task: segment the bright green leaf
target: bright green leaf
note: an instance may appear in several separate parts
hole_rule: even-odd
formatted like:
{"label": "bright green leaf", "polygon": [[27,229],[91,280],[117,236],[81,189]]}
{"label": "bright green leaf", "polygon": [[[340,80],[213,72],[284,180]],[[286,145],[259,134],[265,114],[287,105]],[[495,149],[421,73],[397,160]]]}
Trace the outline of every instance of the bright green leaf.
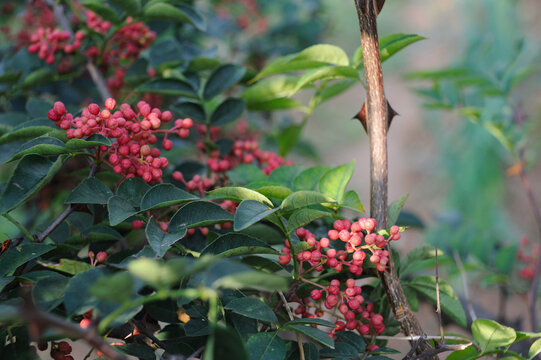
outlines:
{"label": "bright green leaf", "polygon": [[392,203],[388,206],[388,225],[391,226],[395,225],[401,211],[410,194],[406,194],[400,198]]}
{"label": "bright green leaf", "polygon": [[272,202],[268,198],[261,194],[256,191],[242,187],[224,187],[213,190],[209,192],[210,198],[215,199],[225,199],[237,201],[248,200],[255,200],[268,205],[273,206]]}
{"label": "bright green leaf", "polygon": [[475,340],[483,353],[501,346],[507,346],[513,343],[516,338],[516,331],[512,328],[503,326],[493,320],[483,319],[476,319],[472,325],[472,332]]}
{"label": "bright green leaf", "polygon": [[351,178],[353,174],[355,164],[355,160],[351,162],[343,165],[341,165],[327,171],[320,179],[319,184],[319,191],[324,194],[334,199],[339,203],[343,201],[345,189]]}

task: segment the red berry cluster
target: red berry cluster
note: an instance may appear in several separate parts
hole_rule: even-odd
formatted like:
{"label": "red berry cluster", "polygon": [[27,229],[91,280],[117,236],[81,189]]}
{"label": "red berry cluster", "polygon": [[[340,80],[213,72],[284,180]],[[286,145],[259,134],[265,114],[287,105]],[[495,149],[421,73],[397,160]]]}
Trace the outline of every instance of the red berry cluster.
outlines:
{"label": "red berry cluster", "polygon": [[90,10],[86,10],[85,12],[86,22],[86,26],[98,33],[105,34],[108,32],[112,25],[109,21],[104,20],[98,15],[92,11]]}
{"label": "red berry cluster", "polygon": [[73,43],[69,44],[70,36],[69,32],[56,29],[39,27],[34,34],[31,35],[30,40],[30,44],[28,47],[28,53],[38,53],[39,58],[45,60],[47,64],[52,64],[55,60],[55,53],[62,51],[67,54],[70,54],[81,47],[81,42],[84,38],[84,34],[81,30],[75,34]]}
{"label": "red berry cluster", "polygon": [[168,134],[175,133],[182,137],[186,137],[194,122],[190,119],[177,119],[171,129],[165,130],[160,130],[161,125],[172,120],[172,113],[168,111],[163,112],[156,108],[151,108],[148,103],[141,101],[137,104],[137,113],[127,104],[122,104],[115,112],[116,102],[113,98],[108,98],[105,103],[105,108],[101,109],[97,104],[91,104],[83,110],[80,117],[73,117],[66,109],[62,102],[56,102],[48,114],[49,119],[53,120],[57,126],[65,130],[68,138],[80,138],[89,136],[93,134],[100,134],[108,138],[117,139],[110,147],[102,145],[95,154],[99,158],[101,151],[108,155],[108,164],[112,167],[113,171],[126,177],[138,176],[148,183],[161,182],[162,169],[168,167],[168,160],[164,157],[160,157],[161,153],[158,148],[151,148],[157,141],[156,133],[164,133],[162,147],[167,151],[173,147],[172,141],[166,138]]}
{"label": "red berry cluster", "polygon": [[374,307],[372,303],[364,301],[361,287],[355,284],[355,280],[350,278],[345,281],[345,287],[341,285],[339,280],[332,280],[329,286],[320,286],[321,289],[315,289],[311,291],[310,297],[301,300],[296,298],[299,305],[294,312],[300,315],[304,318],[310,318],[321,317],[327,312],[332,311],[332,314],[337,317],[334,325],[338,326],[331,331],[331,337],[337,331],[352,331],[356,330],[362,335],[367,335],[372,333],[381,334],[385,329],[383,322],[383,316],[374,312]]}
{"label": "red berry cluster", "polygon": [[[362,274],[363,270],[362,266],[367,255],[364,250],[368,250],[371,254],[369,259],[371,263],[375,264],[378,271],[384,271],[388,260],[388,251],[383,249],[390,240],[399,240],[401,236],[399,232],[400,228],[396,226],[391,227],[389,237],[377,234],[373,232],[377,224],[375,219],[370,219],[362,218],[352,224],[349,220],[336,220],[333,225],[333,229],[328,231],[328,237],[323,237],[318,241],[315,236],[308,230],[302,228],[296,229],[296,234],[299,239],[306,242],[311,248],[310,250],[300,251],[296,256],[299,262],[307,261],[316,271],[322,271],[324,264],[338,272],[342,271],[346,265],[350,272],[358,276]],[[286,246],[281,249],[282,253],[279,257],[280,264],[288,264],[291,260],[292,255],[289,242],[285,241]],[[345,250],[337,250],[333,248],[329,248],[331,239],[333,241],[340,240],[345,243]],[[365,245],[362,244],[363,238]],[[323,249],[327,250],[323,253]]]}
{"label": "red berry cluster", "polygon": [[528,280],[532,280],[534,276],[535,272],[535,267],[536,261],[539,256],[539,246],[535,245],[529,249],[528,253],[525,253],[523,249],[528,248],[530,244],[528,237],[524,236],[521,240],[521,246],[517,253],[517,259],[524,264],[524,267],[519,270],[518,275],[524,279]]}
{"label": "red berry cluster", "polygon": [[70,355],[72,351],[72,347],[69,343],[65,341],[63,341],[56,343],[52,342],[51,345],[51,350],[50,354],[53,360],[74,360],[74,358]]}
{"label": "red berry cluster", "polygon": [[17,49],[27,46],[30,42],[30,37],[35,30],[40,27],[47,28],[51,28],[55,27],[55,18],[53,12],[44,0],[33,0],[27,2],[25,9],[22,15],[22,17],[24,24],[22,29],[17,34]]}
{"label": "red berry cluster", "polygon": [[[236,16],[236,24],[243,30],[251,30],[257,34],[262,34],[266,32],[268,28],[268,22],[265,16],[261,11],[256,0],[241,0],[240,2],[234,1],[236,9],[239,15]],[[228,20],[231,16],[230,10],[226,6],[230,5],[231,0],[225,0],[223,5],[219,6],[216,11],[218,16],[224,20]]]}

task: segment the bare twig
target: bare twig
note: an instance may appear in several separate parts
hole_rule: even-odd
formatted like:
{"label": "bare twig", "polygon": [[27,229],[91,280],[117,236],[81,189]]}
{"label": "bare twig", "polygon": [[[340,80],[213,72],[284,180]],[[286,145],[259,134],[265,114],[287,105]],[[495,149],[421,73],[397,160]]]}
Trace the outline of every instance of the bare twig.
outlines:
{"label": "bare twig", "polygon": [[19,312],[28,324],[29,333],[37,342],[46,329],[51,328],[57,329],[69,338],[85,340],[88,344],[95,348],[100,350],[107,358],[114,360],[128,360],[125,356],[116,351],[103,340],[96,331],[95,328],[83,329],[77,324],[67,321],[63,318],[56,315],[39,310],[32,302],[30,292],[28,291],[23,295],[24,305],[20,308]]}
{"label": "bare twig", "polygon": [[[104,101],[111,96],[105,81],[95,65],[90,59],[87,59],[86,68],[88,71],[99,92],[102,99]],[[68,32],[73,39],[74,34],[71,28],[70,23],[64,12],[63,6],[55,1],[53,0],[46,0],[47,5],[52,8],[56,20],[59,24],[63,30]]]}
{"label": "bare twig", "polygon": [[[289,316],[290,320],[294,320],[294,317],[292,312],[288,304],[287,300],[282,291],[278,291],[278,293],[280,297]],[[300,359],[301,360],[305,360],[305,357],[303,345],[300,334],[296,332],[297,341],[299,349]]]}
{"label": "bare twig", "polygon": [[[532,281],[528,294],[529,311],[530,315],[531,330],[534,332],[538,332],[538,327],[536,306],[541,269],[541,256],[538,256],[536,260],[534,275]],[[538,205],[538,202],[532,190],[531,185],[524,168],[524,161],[520,165],[519,175],[535,218],[538,229],[538,234],[539,238],[538,241],[541,248],[541,210]],[[523,154],[521,154],[521,158],[523,158]]]}
{"label": "bare twig", "polygon": [[[374,339],[379,340],[390,340],[405,341],[409,341],[411,342],[416,341],[420,339],[431,340],[436,340],[441,338],[441,335],[428,335],[424,334],[420,336],[390,336],[378,335],[374,336]],[[447,341],[448,340],[457,341],[465,341],[467,345],[472,343],[461,337],[457,336],[446,336]]]}
{"label": "bare twig", "polygon": [[477,318],[470,296],[468,283],[467,279],[467,275],[462,262],[460,256],[456,250],[453,253],[454,258],[461,275],[463,283],[465,300],[466,300],[466,306],[472,322],[476,320]]}
{"label": "bare twig", "polygon": [[437,306],[436,311],[438,315],[439,325],[440,330],[441,342],[445,342],[444,333],[442,322],[441,307],[440,299],[439,278],[438,254],[438,247],[435,247],[435,262],[436,292]]}
{"label": "bare twig", "polygon": [[[387,145],[387,102],[385,98],[376,19],[384,4],[385,0],[354,0],[357,12],[360,27],[362,48],[366,78],[367,92],[366,108],[368,133],[370,145],[370,174],[371,189],[370,209],[371,217],[376,219],[379,228],[387,228],[387,202],[388,180]],[[389,271],[378,273],[394,315],[400,326],[403,333],[407,335],[417,336],[424,333],[418,321],[410,308],[405,295],[395,271],[392,266],[393,261],[389,260]],[[430,345],[426,341],[422,341],[417,350],[418,353],[431,349]]]}
{"label": "bare twig", "polygon": [[62,214],[39,235],[35,241],[36,242],[43,242],[61,223],[74,211],[76,207],[72,205],[71,205],[66,208]]}

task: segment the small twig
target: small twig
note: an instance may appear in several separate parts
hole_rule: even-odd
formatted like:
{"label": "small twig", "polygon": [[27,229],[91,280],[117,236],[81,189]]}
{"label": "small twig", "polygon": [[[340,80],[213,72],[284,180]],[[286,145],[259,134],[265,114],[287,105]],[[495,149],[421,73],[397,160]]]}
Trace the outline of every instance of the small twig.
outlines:
{"label": "small twig", "polygon": [[[436,340],[441,338],[441,336],[439,335],[432,335],[410,336],[392,336],[376,335],[373,339],[380,340],[386,340],[409,341],[416,341],[420,339],[431,340]],[[446,340],[457,341],[466,341],[467,345],[472,343],[470,342],[465,339],[461,337],[455,336],[446,336]]]}
{"label": "small twig", "polygon": [[70,205],[64,211],[51,225],[38,236],[35,242],[39,243],[44,241],[64,220],[74,211],[76,207],[72,205]]}
{"label": "small twig", "polygon": [[412,360],[417,360],[430,358],[436,356],[440,353],[451,351],[456,351],[463,350],[470,346],[471,344],[472,343],[468,344],[458,344],[454,345],[440,344],[435,347],[425,351],[412,358],[406,358]]}
{"label": "small twig", "polygon": [[200,348],[195,351],[195,352],[188,356],[187,360],[193,359],[200,355],[203,351],[204,350],[204,346],[201,346]]}
{"label": "small twig", "polygon": [[477,318],[472,302],[470,297],[466,271],[465,270],[460,256],[456,250],[453,253],[454,258],[461,275],[463,283],[465,300],[466,300],[466,306],[470,316],[473,323]]}
{"label": "small twig", "polygon": [[31,336],[37,341],[47,328],[54,328],[60,331],[69,338],[85,340],[89,345],[100,350],[106,357],[115,360],[128,360],[126,357],[115,350],[104,341],[96,332],[93,327],[89,330],[83,329],[77,324],[67,321],[63,318],[56,315],[39,310],[32,302],[30,293],[28,290],[23,296],[24,304],[19,311],[20,315],[25,319],[28,324],[28,329]]}
{"label": "small twig", "polygon": [[436,245],[435,250],[435,266],[436,288],[436,292],[437,306],[436,311],[438,315],[439,325],[440,330],[441,342],[445,342],[444,333],[442,322],[441,307],[440,299],[439,278],[438,254],[438,248]]}
{"label": "small twig", "polygon": [[[278,291],[278,293],[280,297],[289,316],[290,320],[294,320],[294,316],[282,291]],[[300,356],[300,360],[305,360],[305,356],[304,352],[303,345],[300,334],[298,332],[294,333],[296,334],[299,350]]]}
{"label": "small twig", "polygon": [[157,338],[156,337],[153,333],[149,331],[143,323],[142,321],[136,320],[134,319],[130,321],[130,324],[136,328],[140,333],[144,335],[151,340],[157,345],[161,348],[167,351],[167,345],[162,341]]}

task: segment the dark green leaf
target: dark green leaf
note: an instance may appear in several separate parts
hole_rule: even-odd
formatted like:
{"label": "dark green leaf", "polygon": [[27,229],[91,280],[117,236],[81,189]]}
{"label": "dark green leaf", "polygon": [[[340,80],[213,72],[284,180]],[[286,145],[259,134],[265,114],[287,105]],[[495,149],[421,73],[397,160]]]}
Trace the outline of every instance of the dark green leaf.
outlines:
{"label": "dark green leaf", "polygon": [[[308,343],[303,343],[303,350],[305,358],[305,360],[320,360],[319,351],[317,347],[314,343],[310,342]],[[296,360],[300,359],[300,355],[298,346],[293,346],[293,351],[289,353],[289,354],[286,360]]]}
{"label": "dark green leaf", "polygon": [[224,327],[223,325],[219,324],[215,329],[214,337],[215,335],[214,351],[215,357],[212,359],[229,360],[253,360],[248,355],[244,342],[237,332],[232,327]]}
{"label": "dark green leaf", "polygon": [[153,93],[168,95],[179,96],[183,96],[191,98],[197,98],[197,94],[195,90],[192,85],[185,81],[179,79],[167,78],[158,78],[145,83],[137,87],[137,91],[144,93],[148,92]]}
{"label": "dark green leaf", "polygon": [[345,189],[353,174],[355,164],[355,160],[347,164],[341,165],[329,170],[321,176],[319,183],[319,191],[324,194],[334,199],[339,203],[343,201]]}
{"label": "dark green leaf", "polygon": [[277,138],[279,154],[280,156],[285,157],[295,146],[298,142],[300,138],[304,125],[303,124],[299,125],[291,125],[285,129],[281,131]]}
{"label": "dark green leaf", "polygon": [[43,119],[41,120],[34,120],[28,121],[23,123],[18,126],[13,127],[11,131],[1,136],[0,137],[0,145],[16,141],[33,138],[35,138],[46,134],[50,135],[59,131],[54,127],[54,123],[49,120]]}
{"label": "dark green leaf", "polygon": [[300,333],[305,335],[319,343],[330,348],[334,349],[334,342],[332,338],[325,332],[321,330],[314,328],[310,326],[292,324],[283,327],[280,329],[288,330]]}
{"label": "dark green leaf", "polygon": [[108,199],[113,195],[112,191],[104,184],[99,180],[95,178],[87,178],[72,191],[64,203],[69,204],[107,204]]}
{"label": "dark green leaf", "polygon": [[28,141],[18,148],[15,154],[9,161],[13,161],[22,157],[29,154],[35,154],[45,156],[54,156],[66,153],[68,152],[63,142],[53,137],[44,136],[42,137],[36,138]]}
{"label": "dark green leaf", "polygon": [[283,326],[292,325],[290,324],[297,325],[316,325],[334,328],[336,327],[336,325],[326,320],[315,318],[298,318],[300,319],[295,319],[287,322],[282,325]]}
{"label": "dark green leaf", "polygon": [[234,218],[232,214],[218,205],[214,203],[206,201],[194,201],[183,206],[174,214],[169,223],[168,232],[178,232],[183,228],[191,228],[207,226],[224,222],[233,221]]}
{"label": "dark green leaf", "polygon": [[107,138],[100,134],[94,134],[86,139],[87,140],[81,139],[72,139],[68,140],[65,144],[66,148],[73,151],[89,148],[102,145],[111,146],[111,141]]}
{"label": "dark green leaf", "polygon": [[107,204],[108,211],[109,215],[109,221],[112,226],[116,226],[130,217],[134,215],[138,212],[138,209],[133,206],[129,201],[117,195],[116,195],[109,198]]}
{"label": "dark green leaf", "polygon": [[272,309],[267,305],[263,302],[255,298],[247,297],[241,297],[243,298],[238,298],[231,301],[224,308],[244,316],[266,322],[269,322],[277,324],[278,320]]}
{"label": "dark green leaf", "polygon": [[105,20],[109,21],[114,24],[116,24],[120,22],[119,16],[114,9],[108,6],[104,5],[101,1],[95,0],[88,0],[83,2],[83,6],[84,6],[98,15]]}
{"label": "dark green leaf", "polygon": [[90,288],[98,279],[106,274],[104,267],[97,267],[76,275],[69,280],[64,297],[64,305],[68,314],[79,314],[95,306],[97,300],[90,293]]}
{"label": "dark green leaf", "polygon": [[153,216],[149,220],[145,230],[146,235],[150,246],[154,250],[158,257],[162,257],[173,244],[184,237],[186,234],[186,228],[182,228],[179,232],[173,233],[164,233],[156,222]]}
{"label": "dark green leaf", "polygon": [[277,336],[277,332],[262,332],[254,335],[250,337],[246,345],[247,346],[250,360],[284,360],[286,353],[286,347],[285,343],[281,338]]}
{"label": "dark green leaf", "polygon": [[326,348],[322,348],[320,351],[320,356],[326,358],[326,357],[333,358],[339,358],[337,357],[349,359],[353,358],[357,359],[360,354],[356,349],[356,348],[348,343],[342,342],[337,342],[334,349]]}
{"label": "dark green leaf", "polygon": [[409,194],[407,194],[392,203],[388,206],[388,225],[391,226],[395,225],[401,211],[403,207],[409,196]]}
{"label": "dark green leaf", "polygon": [[22,89],[28,89],[37,87],[48,82],[52,82],[54,78],[54,75],[49,68],[41,68],[32,72],[25,77],[21,85]]}
{"label": "dark green leaf", "polygon": [[142,344],[132,343],[127,344],[119,345],[114,347],[121,352],[138,358],[142,360],[155,360],[156,358],[154,351],[147,346]]}
{"label": "dark green leaf", "polygon": [[128,201],[133,207],[139,207],[143,196],[152,188],[148,184],[138,177],[132,177],[124,180],[119,186],[117,190],[116,195],[121,197]]}
{"label": "dark green leaf", "polygon": [[23,244],[17,247],[9,248],[0,258],[0,276],[11,276],[16,269],[27,262],[53,250],[55,246],[39,243],[30,243],[28,244]]}
{"label": "dark green leaf", "polygon": [[241,80],[244,75],[245,71],[243,67],[235,65],[227,64],[221,66],[214,71],[209,78],[204,88],[203,95],[204,99],[208,100],[212,98],[226,90]]}
{"label": "dark green leaf", "polygon": [[29,198],[45,185],[60,168],[63,162],[59,157],[54,163],[44,157],[37,155],[31,154],[23,157],[19,162],[13,174],[9,180],[3,192],[0,196],[0,214],[12,210]]}
{"label": "dark green leaf", "polygon": [[294,178],[301,172],[301,168],[299,166],[291,165],[283,165],[273,170],[271,174],[269,174],[268,180],[287,187],[290,188],[292,185]]}
{"label": "dark green leaf", "polygon": [[141,9],[141,1],[139,0],[110,0],[121,9],[125,11],[128,14],[132,16],[137,16],[139,13]]}
{"label": "dark green leaf", "polygon": [[134,279],[129,273],[122,271],[123,272],[118,272],[111,276],[104,276],[98,279],[90,288],[90,293],[100,300],[121,303],[134,299],[131,299],[134,288]]}
{"label": "dark green leaf", "polygon": [[36,305],[42,309],[49,311],[58,306],[63,300],[65,289],[68,283],[69,278],[59,275],[57,276],[53,276],[41,279],[36,283],[32,289],[32,296]]}
{"label": "dark green leaf", "polygon": [[140,208],[141,211],[149,210],[157,208],[166,207],[183,203],[189,201],[199,199],[198,197],[178,188],[171,184],[159,184],[154,186],[146,192],[141,201]]}
{"label": "dark green leaf", "polygon": [[243,230],[278,210],[278,208],[273,209],[264,204],[254,200],[243,200],[239,205],[236,210],[234,218],[234,230],[239,231]]}
{"label": "dark green leaf", "polygon": [[211,116],[211,124],[215,126],[221,126],[231,122],[235,120],[241,116],[244,111],[245,107],[245,101],[240,99],[234,98],[228,98],[218,106]]}
{"label": "dark green leaf", "polygon": [[26,102],[25,108],[28,114],[32,118],[38,118],[47,116],[49,110],[53,108],[53,104],[49,102],[39,98],[31,97]]}
{"label": "dark green leaf", "polygon": [[206,114],[204,109],[199,103],[191,102],[182,102],[173,106],[172,110],[179,114],[179,116],[186,118],[186,117],[190,118],[195,121],[200,122],[206,122]]}
{"label": "dark green leaf", "polygon": [[346,331],[336,332],[336,339],[343,341],[341,342],[347,343],[351,345],[356,349],[358,353],[361,353],[365,351],[366,345],[364,339],[358,334],[354,332]]}
{"label": "dark green leaf", "polygon": [[256,166],[252,164],[242,164],[227,172],[228,177],[233,184],[246,184],[251,183],[257,181],[262,181],[266,179],[265,174]]}
{"label": "dark green leaf", "polygon": [[273,254],[277,255],[280,253],[262,241],[244,234],[236,233],[228,233],[221,236],[207,246],[202,250],[201,255],[210,254],[215,254],[224,257],[253,254]]}

